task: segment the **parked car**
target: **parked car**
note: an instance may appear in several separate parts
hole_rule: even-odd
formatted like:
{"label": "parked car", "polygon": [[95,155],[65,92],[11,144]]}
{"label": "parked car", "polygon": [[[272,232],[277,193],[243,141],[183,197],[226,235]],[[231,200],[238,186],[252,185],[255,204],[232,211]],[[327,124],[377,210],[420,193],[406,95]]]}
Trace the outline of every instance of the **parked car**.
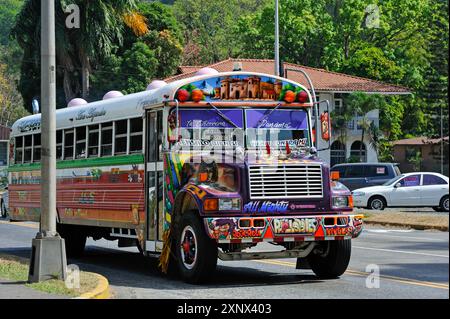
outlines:
{"label": "parked car", "polygon": [[334,165],[331,171],[338,171],[340,177],[338,181],[345,185],[351,190],[371,186],[381,185],[401,174],[398,164],[394,163],[348,163],[344,164],[340,164]]}
{"label": "parked car", "polygon": [[0,218],[5,218],[7,217],[8,209],[9,205],[8,207],[9,200],[8,187],[3,187],[5,188],[0,189]]}
{"label": "parked car", "polygon": [[370,209],[382,210],[386,207],[431,207],[436,211],[449,211],[449,178],[438,173],[424,172],[418,172],[414,173],[409,173],[400,175],[387,182],[383,185],[357,189],[352,192],[355,207],[366,207]]}

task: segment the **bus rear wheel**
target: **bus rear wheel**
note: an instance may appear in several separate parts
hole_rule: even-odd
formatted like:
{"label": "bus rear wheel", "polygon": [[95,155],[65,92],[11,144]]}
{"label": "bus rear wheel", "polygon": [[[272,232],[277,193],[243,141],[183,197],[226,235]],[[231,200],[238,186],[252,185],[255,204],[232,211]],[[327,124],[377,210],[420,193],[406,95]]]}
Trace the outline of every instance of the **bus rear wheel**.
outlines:
{"label": "bus rear wheel", "polygon": [[334,240],[332,241],[326,241],[320,244],[320,249],[314,251],[307,257],[309,265],[318,278],[329,279],[333,279],[342,275],[347,269],[351,255],[351,240]]}
{"label": "bus rear wheel", "polygon": [[179,224],[176,228],[175,239],[175,254],[179,271],[182,278],[187,282],[193,284],[199,284],[207,281],[215,271],[217,264],[217,246],[216,242],[208,237],[200,220],[195,212],[189,212],[182,216]]}
{"label": "bus rear wheel", "polygon": [[78,226],[72,225],[67,225],[57,224],[57,230],[60,236],[64,239],[65,243],[66,253],[67,257],[75,258],[80,257],[83,255],[85,248],[87,236],[85,232]]}

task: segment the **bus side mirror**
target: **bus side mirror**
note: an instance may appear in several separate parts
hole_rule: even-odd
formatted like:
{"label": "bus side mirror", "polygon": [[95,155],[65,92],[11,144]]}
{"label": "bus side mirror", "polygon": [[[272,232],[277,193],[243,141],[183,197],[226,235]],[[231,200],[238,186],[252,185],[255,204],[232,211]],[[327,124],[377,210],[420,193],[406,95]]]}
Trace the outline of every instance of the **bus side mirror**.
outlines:
{"label": "bus side mirror", "polygon": [[394,186],[394,188],[400,188],[401,187],[401,183],[396,183]]}

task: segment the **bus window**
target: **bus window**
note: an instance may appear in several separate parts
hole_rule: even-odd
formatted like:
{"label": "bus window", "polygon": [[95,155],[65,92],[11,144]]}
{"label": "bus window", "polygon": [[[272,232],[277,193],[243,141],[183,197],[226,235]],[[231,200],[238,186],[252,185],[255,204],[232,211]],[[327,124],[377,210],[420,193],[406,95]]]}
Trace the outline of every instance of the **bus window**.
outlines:
{"label": "bus window", "polygon": [[88,144],[88,157],[98,157],[99,155],[99,126],[97,125],[92,125],[87,129],[89,129]]}
{"label": "bus window", "polygon": [[127,153],[127,140],[128,124],[128,120],[123,120],[115,122],[115,150],[114,154],[117,155],[122,155]]}
{"label": "bus window", "polygon": [[143,140],[143,122],[142,118],[137,118],[135,119],[131,119],[130,122],[130,153],[137,153],[142,152],[143,146],[142,148]]}
{"label": "bus window", "polygon": [[65,133],[64,144],[64,159],[73,159],[74,151],[74,132],[73,130],[69,130],[64,132]]}
{"label": "bus window", "polygon": [[23,159],[23,138],[22,136],[20,137],[16,137],[15,142],[15,149],[16,147],[15,154],[15,164],[21,164]]}
{"label": "bus window", "polygon": [[33,158],[33,162],[40,162],[41,158],[41,134],[36,134],[34,135],[34,139]]}
{"label": "bus window", "polygon": [[25,139],[24,158],[24,163],[30,163],[32,159],[32,135],[28,135],[23,139]]}
{"label": "bus window", "polygon": [[112,122],[108,123],[105,123],[101,125],[101,155],[99,156],[111,156],[112,154]]}
{"label": "bus window", "polygon": [[86,141],[87,143],[86,136],[86,127],[80,127],[76,128],[76,154],[75,158],[79,159],[80,158],[85,158],[86,156]]}
{"label": "bus window", "polygon": [[62,158],[63,141],[63,137],[62,139],[63,134],[62,130],[60,130],[56,132],[56,156],[57,160],[61,160]]}

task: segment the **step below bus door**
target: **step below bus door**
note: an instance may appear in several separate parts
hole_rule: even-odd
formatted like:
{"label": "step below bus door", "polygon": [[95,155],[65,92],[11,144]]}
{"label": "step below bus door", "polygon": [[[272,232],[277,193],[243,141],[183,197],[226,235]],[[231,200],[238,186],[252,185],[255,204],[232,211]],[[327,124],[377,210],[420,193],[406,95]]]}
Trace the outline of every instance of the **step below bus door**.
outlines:
{"label": "step below bus door", "polygon": [[146,161],[146,227],[147,233],[145,250],[149,252],[161,252],[163,245],[162,239],[164,219],[163,182],[163,157],[162,153],[163,141],[163,110],[152,110],[147,112],[146,117],[146,153],[145,155]]}

